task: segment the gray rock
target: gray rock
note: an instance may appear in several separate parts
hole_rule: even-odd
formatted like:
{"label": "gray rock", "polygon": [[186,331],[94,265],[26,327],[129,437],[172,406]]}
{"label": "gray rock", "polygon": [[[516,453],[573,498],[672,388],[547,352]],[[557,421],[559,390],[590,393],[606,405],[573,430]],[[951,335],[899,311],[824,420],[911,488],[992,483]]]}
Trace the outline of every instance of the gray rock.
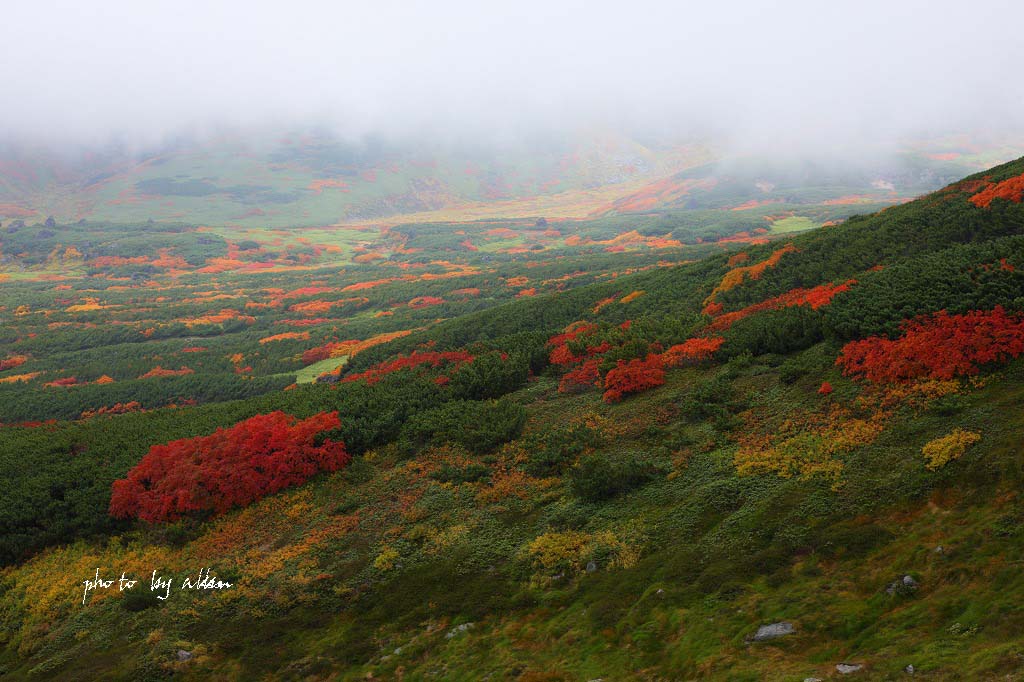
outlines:
{"label": "gray rock", "polygon": [[796,631],[794,627],[790,622],[779,622],[760,626],[750,641],[758,642],[771,640],[780,637],[792,634]]}
{"label": "gray rock", "polygon": [[596,571],[597,570],[597,566],[595,562],[593,561],[589,561],[586,566],[585,569],[587,573],[592,573]]}
{"label": "gray rock", "polygon": [[821,678],[813,677],[806,677],[803,682],[823,682]]}
{"label": "gray rock", "polygon": [[904,575],[903,577],[896,580],[887,586],[885,592],[890,595],[906,595],[914,592],[919,588],[919,584],[911,575]]}
{"label": "gray rock", "polygon": [[445,636],[446,639],[451,639],[456,636],[465,632],[473,627],[475,623],[469,622],[457,626],[451,629]]}
{"label": "gray rock", "polygon": [[177,661],[183,662],[187,661],[193,658],[193,654],[191,652],[184,650],[180,649],[176,651]]}
{"label": "gray rock", "polygon": [[911,675],[915,674],[916,669],[915,669],[914,665],[910,664],[906,665],[903,671]]}
{"label": "gray rock", "polygon": [[863,664],[844,663],[836,664],[836,669],[838,673],[843,675],[855,673],[863,669]]}

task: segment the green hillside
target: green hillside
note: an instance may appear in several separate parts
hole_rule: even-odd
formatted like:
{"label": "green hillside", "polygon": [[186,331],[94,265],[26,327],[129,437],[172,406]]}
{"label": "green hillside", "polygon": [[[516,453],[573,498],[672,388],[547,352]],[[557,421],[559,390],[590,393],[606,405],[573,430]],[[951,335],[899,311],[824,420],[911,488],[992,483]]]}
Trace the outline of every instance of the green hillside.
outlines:
{"label": "green hillside", "polygon": [[[383,262],[284,262],[280,247],[273,267],[206,272],[206,261],[164,268],[144,244],[138,262],[94,261],[104,253],[69,254],[60,234],[34,252],[26,236],[22,262],[61,279],[5,282],[6,295],[0,379],[0,451],[0,670],[7,679],[240,680],[593,680],[1024,679],[1024,507],[1019,492],[1024,479],[1024,158],[975,174],[914,200],[866,215],[799,213],[825,228],[700,244],[693,230],[716,230],[728,202],[711,191],[681,214],[666,208],[625,241],[615,212],[593,219],[591,240],[499,254],[450,251],[451,223],[395,226],[401,246]],[[268,261],[206,232],[162,227],[186,256],[202,237],[236,264]],[[763,170],[746,168],[718,182],[730,196],[751,197],[747,184]],[[828,203],[799,175],[784,206]],[[230,587],[183,589],[203,569]],[[527,226],[487,227],[496,243]],[[152,589],[155,574],[174,578],[172,590]],[[116,228],[104,223],[102,239],[117,244]],[[121,572],[141,583],[121,592]],[[112,586],[87,588],[97,573]],[[153,266],[133,282],[131,268]]]}

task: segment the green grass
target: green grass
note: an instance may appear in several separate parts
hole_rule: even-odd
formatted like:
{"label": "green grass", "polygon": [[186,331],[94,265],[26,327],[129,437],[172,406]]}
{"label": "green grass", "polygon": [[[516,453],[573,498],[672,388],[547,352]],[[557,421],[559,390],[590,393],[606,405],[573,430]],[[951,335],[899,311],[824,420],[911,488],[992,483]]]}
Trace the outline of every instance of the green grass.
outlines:
{"label": "green grass", "polygon": [[334,370],[344,365],[347,361],[347,355],[335,358],[330,358],[314,363],[303,368],[296,373],[296,383],[300,384],[307,383],[311,383],[320,375]]}
{"label": "green grass", "polygon": [[771,234],[777,234],[788,233],[809,230],[820,226],[808,217],[798,216],[791,216],[789,217],[775,221],[771,225]]}

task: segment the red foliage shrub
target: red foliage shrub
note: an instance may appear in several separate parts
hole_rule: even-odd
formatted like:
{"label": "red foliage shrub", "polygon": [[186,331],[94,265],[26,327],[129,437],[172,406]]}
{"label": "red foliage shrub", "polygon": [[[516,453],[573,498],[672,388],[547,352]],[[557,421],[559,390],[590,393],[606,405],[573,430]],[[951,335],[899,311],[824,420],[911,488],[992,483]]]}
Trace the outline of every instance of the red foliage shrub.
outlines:
{"label": "red foliage shrub", "polygon": [[605,402],[610,403],[620,401],[624,395],[641,392],[665,383],[665,373],[661,356],[651,353],[644,359],[634,359],[627,362],[620,359],[618,366],[609,371],[605,378],[605,392],[603,397]]}
{"label": "red foliage shrub", "polygon": [[121,414],[143,411],[140,403],[136,401],[131,401],[126,403],[117,402],[112,406],[102,406],[96,409],[91,409],[83,411],[80,415],[80,419],[89,419],[97,416]]}
{"label": "red foliage shrub", "polygon": [[846,375],[865,379],[874,383],[894,383],[924,377],[947,380],[959,376],[976,374],[983,364],[1006,361],[1024,354],[1024,319],[1006,314],[1000,306],[990,311],[973,311],[963,315],[949,315],[945,311],[904,322],[902,335],[894,340],[879,336],[851,342],[845,345],[836,361]]}
{"label": "red foliage shrub", "polygon": [[582,361],[584,357],[576,356],[568,347],[568,343],[590,335],[598,330],[598,325],[585,322],[576,322],[569,325],[563,333],[553,336],[548,340],[547,345],[553,347],[548,360],[553,364],[565,366],[572,365]]}
{"label": "red foliage shrub", "polygon": [[140,376],[139,379],[145,379],[161,377],[182,376],[194,373],[193,369],[182,366],[179,370],[165,369],[158,365],[158,366]]}
{"label": "red foliage shrub", "polygon": [[376,364],[363,372],[345,377],[342,381],[347,382],[362,380],[366,380],[367,384],[375,384],[385,376],[393,372],[428,365],[435,368],[445,363],[453,363],[457,367],[464,363],[473,361],[474,356],[464,351],[428,352],[414,351],[408,356],[401,355],[394,359]]}
{"label": "red foliage shrub", "polygon": [[980,208],[985,208],[989,207],[994,199],[1001,198],[1016,203],[1020,203],[1024,197],[1024,174],[1003,181],[998,183],[988,185],[985,189],[970,197],[969,201]]}
{"label": "red foliage shrub", "polygon": [[555,347],[551,352],[549,356],[550,363],[554,365],[567,366],[573,365],[579,362],[582,358],[575,356],[567,345],[563,344]]}
{"label": "red foliage shrub", "polygon": [[287,487],[301,484],[320,471],[334,471],[348,464],[351,458],[342,443],[326,440],[320,445],[315,444],[315,435],[340,426],[337,412],[323,413],[301,420],[279,411],[246,419],[227,429],[219,429],[211,435],[178,440],[155,446],[125,478],[114,482],[109,510],[111,515],[122,518],[133,517],[154,523],[172,521],[189,513],[210,510],[221,514],[236,505],[242,506]]}
{"label": "red foliage shrub", "polygon": [[817,392],[818,394],[823,396],[831,394],[833,392],[833,388],[829,382],[826,381],[822,383]]}
{"label": "red foliage shrub", "polygon": [[0,361],[0,371],[3,371],[17,367],[28,361],[28,357],[23,355],[15,355]]}
{"label": "red foliage shrub", "polygon": [[430,306],[442,304],[445,302],[444,299],[431,296],[420,296],[410,300],[408,304],[409,308],[418,309]]}
{"label": "red foliage shrub", "polygon": [[557,346],[576,340],[582,336],[589,335],[597,331],[598,327],[596,324],[584,322],[575,322],[568,326],[562,334],[555,335],[548,340],[547,345],[552,346]]}
{"label": "red foliage shrub", "polygon": [[578,392],[594,386],[600,385],[600,376],[599,372],[600,358],[595,357],[586,360],[577,368],[565,374],[561,379],[559,385],[559,392],[563,393]]}
{"label": "red foliage shrub", "polygon": [[720,336],[715,338],[693,338],[669,348],[662,355],[663,363],[669,367],[678,366],[683,364],[703,361],[711,359],[714,354],[726,340]]}
{"label": "red foliage shrub", "polygon": [[826,305],[838,294],[847,290],[857,282],[852,279],[838,285],[826,284],[809,289],[797,288],[775,297],[751,305],[737,311],[722,313],[722,306],[714,304],[705,307],[703,313],[711,315],[716,318],[704,329],[709,332],[717,332],[726,330],[739,320],[759,312],[793,306],[807,305],[816,310]]}
{"label": "red foliage shrub", "polygon": [[333,348],[335,344],[328,343],[324,345],[306,350],[302,353],[301,358],[303,365],[309,365],[330,358]]}

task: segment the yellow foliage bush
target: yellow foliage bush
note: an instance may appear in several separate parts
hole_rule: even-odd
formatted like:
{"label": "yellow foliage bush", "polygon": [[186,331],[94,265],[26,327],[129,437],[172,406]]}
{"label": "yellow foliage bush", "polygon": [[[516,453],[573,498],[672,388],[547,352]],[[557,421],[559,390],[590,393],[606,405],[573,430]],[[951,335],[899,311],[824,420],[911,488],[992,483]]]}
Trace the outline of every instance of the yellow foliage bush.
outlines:
{"label": "yellow foliage bush", "polygon": [[879,409],[866,418],[856,417],[847,409],[834,404],[827,413],[805,413],[786,420],[769,434],[759,433],[765,425],[758,426],[754,414],[746,413],[747,435],[740,437],[740,446],[734,457],[734,463],[740,475],[771,473],[787,478],[794,476],[804,477],[823,476],[837,483],[843,466],[838,456],[874,442],[883,430],[890,415]]}
{"label": "yellow foliage bush", "polygon": [[583,570],[588,560],[604,558],[607,565],[612,567],[625,568],[634,566],[639,559],[642,534],[636,528],[627,528],[624,533],[626,539],[620,538],[615,532],[608,530],[592,533],[577,531],[551,532],[538,536],[524,548],[537,567],[547,570],[562,570],[573,572]]}
{"label": "yellow foliage bush", "polygon": [[982,434],[957,428],[947,435],[931,441],[922,447],[922,453],[927,460],[926,467],[930,470],[935,470],[940,468],[950,461],[959,459],[972,444],[980,440]]}
{"label": "yellow foliage bush", "polygon": [[527,547],[527,551],[536,564],[548,570],[560,568],[577,568],[586,552],[592,538],[591,534],[577,531],[567,531],[565,532],[549,532],[535,538]]}
{"label": "yellow foliage bush", "polygon": [[394,568],[396,560],[400,557],[399,553],[395,550],[391,548],[384,548],[374,560],[374,567],[381,571],[388,571]]}

